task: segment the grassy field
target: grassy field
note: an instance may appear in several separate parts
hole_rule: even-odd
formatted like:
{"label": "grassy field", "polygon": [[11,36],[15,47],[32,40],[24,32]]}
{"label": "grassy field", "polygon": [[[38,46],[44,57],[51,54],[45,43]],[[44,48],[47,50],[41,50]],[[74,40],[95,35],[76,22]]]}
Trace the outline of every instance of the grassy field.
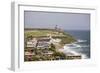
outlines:
{"label": "grassy field", "polygon": [[24,35],[26,36],[24,36],[26,39],[30,37],[37,37],[35,38],[41,37],[45,37],[49,35],[50,35],[54,38],[58,38],[62,40],[61,44],[65,44],[70,43],[76,41],[74,37],[69,34],[64,32],[65,31],[59,31],[52,29],[32,29],[34,30],[30,29],[32,30],[25,30]]}
{"label": "grassy field", "polygon": [[26,29],[25,34],[26,37],[31,36],[37,37],[38,36],[48,36],[46,35],[51,34],[53,36],[63,36],[65,35],[61,33],[56,31],[50,30],[27,30]]}

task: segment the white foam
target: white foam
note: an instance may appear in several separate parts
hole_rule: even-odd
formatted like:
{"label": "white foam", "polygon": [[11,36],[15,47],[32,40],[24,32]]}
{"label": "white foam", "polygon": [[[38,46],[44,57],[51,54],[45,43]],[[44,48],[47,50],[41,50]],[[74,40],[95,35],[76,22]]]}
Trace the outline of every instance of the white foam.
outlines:
{"label": "white foam", "polygon": [[87,47],[91,46],[90,45],[78,44],[74,44],[76,43],[72,44],[78,48]]}
{"label": "white foam", "polygon": [[87,42],[87,40],[84,40],[78,39],[77,42]]}
{"label": "white foam", "polygon": [[82,54],[82,59],[86,59],[88,57],[84,54]]}
{"label": "white foam", "polygon": [[65,53],[69,52],[75,54],[73,55],[78,55],[80,54],[74,51],[69,48],[68,49],[65,45],[64,47],[64,53]]}
{"label": "white foam", "polygon": [[79,53],[75,51],[71,50],[69,46],[65,45],[63,51],[65,54],[70,53],[74,54],[75,55],[81,55],[82,57],[82,59],[86,59],[87,57],[85,54]]}

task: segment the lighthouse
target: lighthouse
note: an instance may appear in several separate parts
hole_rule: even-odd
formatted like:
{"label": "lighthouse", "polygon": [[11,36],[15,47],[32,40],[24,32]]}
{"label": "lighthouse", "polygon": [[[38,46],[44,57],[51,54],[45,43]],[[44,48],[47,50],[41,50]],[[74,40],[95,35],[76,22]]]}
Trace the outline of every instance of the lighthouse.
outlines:
{"label": "lighthouse", "polygon": [[56,25],[55,28],[56,31],[58,29],[58,25]]}

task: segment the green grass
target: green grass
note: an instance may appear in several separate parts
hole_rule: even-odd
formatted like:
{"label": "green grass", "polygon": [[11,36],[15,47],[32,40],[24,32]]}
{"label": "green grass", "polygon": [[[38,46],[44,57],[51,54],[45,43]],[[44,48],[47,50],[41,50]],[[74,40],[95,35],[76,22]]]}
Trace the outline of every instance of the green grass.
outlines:
{"label": "green grass", "polygon": [[35,37],[44,36],[48,36],[46,35],[51,34],[53,36],[64,36],[63,32],[62,34],[56,31],[50,30],[31,30],[29,31],[25,31],[25,37],[31,36]]}
{"label": "green grass", "polygon": [[38,29],[40,30],[36,29],[32,29],[34,30],[25,30],[24,35],[25,39],[30,38],[37,37],[35,38],[41,37],[45,37],[49,35],[50,34],[51,34],[53,38],[58,38],[62,40],[61,43],[61,44],[65,44],[75,42],[76,41],[74,37],[69,34],[64,32],[65,31],[60,31],[49,29]]}

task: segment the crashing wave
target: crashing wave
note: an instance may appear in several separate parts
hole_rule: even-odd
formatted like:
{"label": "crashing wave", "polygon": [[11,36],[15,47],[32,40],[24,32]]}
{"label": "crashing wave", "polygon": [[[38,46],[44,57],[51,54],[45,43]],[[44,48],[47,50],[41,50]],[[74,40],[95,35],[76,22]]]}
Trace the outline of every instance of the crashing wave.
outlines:
{"label": "crashing wave", "polygon": [[82,59],[86,59],[87,57],[85,54],[77,52],[78,51],[72,50],[75,48],[88,47],[90,46],[88,45],[83,45],[75,44],[71,43],[73,44],[66,44],[64,47],[63,52],[67,54],[68,53],[70,52],[71,53],[75,55],[81,55],[82,57]]}
{"label": "crashing wave", "polygon": [[78,39],[77,42],[87,42],[87,40],[84,40]]}

